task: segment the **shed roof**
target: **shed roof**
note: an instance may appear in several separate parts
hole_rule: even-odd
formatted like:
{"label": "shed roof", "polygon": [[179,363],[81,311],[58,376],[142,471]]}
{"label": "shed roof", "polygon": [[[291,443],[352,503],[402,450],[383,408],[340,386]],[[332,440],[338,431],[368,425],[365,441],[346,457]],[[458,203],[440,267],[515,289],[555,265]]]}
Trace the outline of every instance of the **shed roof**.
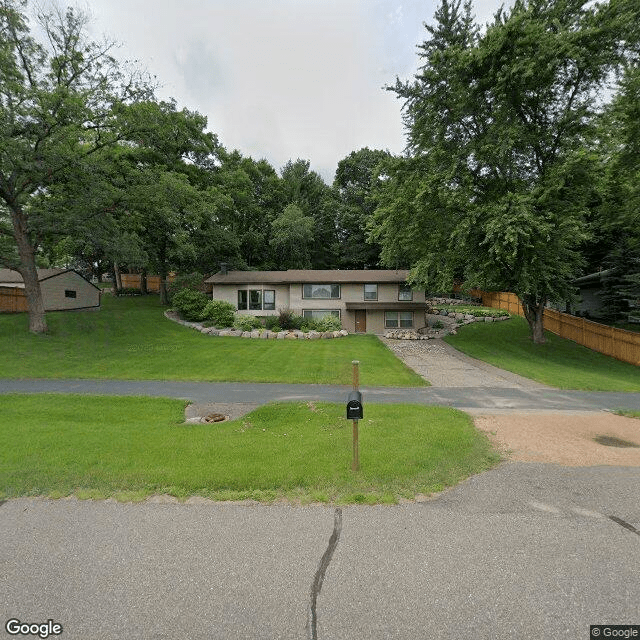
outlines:
{"label": "shed roof", "polygon": [[[17,271],[9,269],[0,269],[0,283],[9,284],[23,284],[23,276]],[[38,269],[38,280],[41,281],[69,270],[65,269],[59,268],[52,268],[50,269]]]}
{"label": "shed roof", "polygon": [[279,284],[302,283],[379,283],[383,282],[404,283],[409,275],[409,270],[289,270],[285,271],[230,271],[225,274],[218,272],[204,282],[215,284],[256,284],[260,283]]}
{"label": "shed roof", "polygon": [[[0,269],[0,285],[20,288],[24,287],[24,283],[22,275],[17,271],[9,269]],[[71,272],[76,274],[81,278],[90,284],[95,287],[95,285],[87,280],[80,273],[73,269],[55,268],[37,269],[38,277],[39,282],[52,278],[62,274]]]}

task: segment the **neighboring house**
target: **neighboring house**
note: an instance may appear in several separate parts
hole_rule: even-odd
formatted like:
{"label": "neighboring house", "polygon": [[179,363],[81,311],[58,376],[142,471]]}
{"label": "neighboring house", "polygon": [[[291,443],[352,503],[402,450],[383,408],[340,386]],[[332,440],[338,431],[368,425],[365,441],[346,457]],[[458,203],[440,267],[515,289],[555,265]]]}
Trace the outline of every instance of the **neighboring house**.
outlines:
{"label": "neighboring house", "polygon": [[[100,308],[100,289],[87,280],[76,271],[68,269],[39,269],[38,274],[45,311],[51,311]],[[26,297],[24,293],[24,283],[21,275],[16,271],[5,269],[0,269],[0,312],[27,311]]]}
{"label": "neighboring house", "polygon": [[384,333],[385,329],[402,328],[418,329],[425,326],[425,297],[424,290],[413,289],[405,283],[409,273],[405,270],[299,270],[277,271],[227,271],[223,270],[204,281],[213,287],[212,298],[232,303],[239,312],[257,316],[277,315],[280,309],[290,309],[294,314],[309,318],[318,318],[331,313],[340,318],[343,328],[350,332]]}
{"label": "neighboring house", "polygon": [[585,314],[596,317],[601,314],[602,306],[601,292],[603,288],[603,278],[610,274],[611,270],[604,270],[581,277],[573,281],[573,284],[577,286],[579,290],[579,300],[576,305],[572,305],[570,310],[574,313]]}

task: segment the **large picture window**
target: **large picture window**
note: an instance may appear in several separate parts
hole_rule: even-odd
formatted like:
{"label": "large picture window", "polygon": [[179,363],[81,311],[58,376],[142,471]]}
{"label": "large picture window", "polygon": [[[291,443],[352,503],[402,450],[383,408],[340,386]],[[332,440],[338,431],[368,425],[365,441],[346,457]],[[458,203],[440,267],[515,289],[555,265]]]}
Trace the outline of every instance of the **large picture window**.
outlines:
{"label": "large picture window", "polygon": [[376,301],[378,298],[378,284],[364,284],[364,300],[371,300]]}
{"label": "large picture window", "polygon": [[340,318],[340,310],[330,310],[314,309],[310,310],[306,309],[308,310],[303,310],[303,318],[318,320],[330,315]]}
{"label": "large picture window", "polygon": [[303,284],[303,298],[308,299],[340,299],[340,284]]}
{"label": "large picture window", "polygon": [[238,290],[238,310],[275,310],[275,290]]}
{"label": "large picture window", "polygon": [[387,311],[385,314],[385,328],[409,328],[413,327],[413,312],[407,312]]}
{"label": "large picture window", "polygon": [[399,287],[398,300],[403,301],[413,301],[413,292],[410,285],[404,285],[400,285]]}

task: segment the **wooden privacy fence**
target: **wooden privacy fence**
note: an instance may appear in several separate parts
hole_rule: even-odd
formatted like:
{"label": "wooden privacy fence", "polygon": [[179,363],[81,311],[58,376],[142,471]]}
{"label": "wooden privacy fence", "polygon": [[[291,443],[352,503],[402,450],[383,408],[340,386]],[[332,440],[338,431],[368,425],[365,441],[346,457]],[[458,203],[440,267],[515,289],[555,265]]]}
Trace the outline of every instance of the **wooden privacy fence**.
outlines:
{"label": "wooden privacy fence", "polygon": [[27,299],[23,289],[15,287],[0,287],[0,312],[5,312],[12,313],[28,311]]}
{"label": "wooden privacy fence", "polygon": [[[121,274],[121,282],[123,288],[134,288],[141,289],[141,274]],[[146,277],[147,283],[147,290],[151,292],[160,292],[160,287],[161,277],[156,275],[152,275]],[[168,276],[166,282],[168,283],[173,282],[176,276]]]}
{"label": "wooden privacy fence", "polygon": [[[588,348],[623,361],[640,366],[640,333],[623,330],[566,314],[553,309],[545,309],[544,314],[544,328],[561,337],[571,340]],[[470,294],[481,298],[484,306],[506,310],[512,313],[524,316],[522,306],[517,296],[513,293],[501,292],[489,292],[475,291]]]}

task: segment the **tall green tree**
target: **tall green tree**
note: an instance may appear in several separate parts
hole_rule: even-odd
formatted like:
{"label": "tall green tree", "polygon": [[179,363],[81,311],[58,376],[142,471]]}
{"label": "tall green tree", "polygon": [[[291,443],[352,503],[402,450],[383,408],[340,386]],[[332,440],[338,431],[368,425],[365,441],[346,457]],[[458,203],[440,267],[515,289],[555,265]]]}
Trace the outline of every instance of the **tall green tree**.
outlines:
{"label": "tall green tree", "polygon": [[391,159],[391,155],[388,151],[374,150],[365,147],[348,155],[338,163],[333,186],[338,192],[337,229],[340,255],[339,260],[340,268],[355,269],[375,268],[379,264],[381,247],[374,242],[368,242],[369,229],[377,205],[376,194],[376,187],[380,180],[387,176],[382,175],[384,163]]}
{"label": "tall green tree", "polygon": [[630,60],[621,79],[618,92],[602,120],[599,139],[603,168],[601,186],[601,203],[594,224],[598,229],[597,239],[606,252],[600,263],[604,269],[602,297],[605,315],[612,320],[625,320],[631,305],[640,305],[640,61],[636,58]]}
{"label": "tall green tree", "polygon": [[272,232],[270,243],[275,253],[278,265],[282,269],[307,269],[312,267],[311,257],[314,240],[314,218],[310,216],[305,216],[303,210],[295,204],[289,204],[283,211],[281,215],[272,222]]}
{"label": "tall green tree", "polygon": [[151,87],[135,72],[129,75],[110,54],[112,43],[88,41],[86,33],[87,17],[75,9],[37,14],[37,21],[43,36],[41,43],[31,32],[27,15],[27,0],[0,0],[0,199],[4,212],[0,232],[3,236],[1,262],[6,266],[18,270],[23,277],[29,309],[29,330],[38,333],[46,332],[47,326],[36,267],[36,257],[39,247],[38,232],[31,218],[31,203],[33,198],[45,191],[83,158],[117,142],[120,136],[115,119],[121,106],[151,96]]}
{"label": "tall green tree", "polygon": [[[393,90],[405,101],[404,112],[411,157],[398,165],[388,185],[406,199],[401,205],[388,196],[376,213],[377,224],[373,236],[383,244],[383,259],[389,261],[403,249],[415,256],[411,266],[413,279],[429,288],[448,289],[458,277],[465,286],[512,290],[520,297],[534,342],[544,342],[543,309],[549,301],[564,301],[574,293],[572,281],[579,273],[582,261],[581,247],[587,237],[586,215],[596,159],[591,152],[600,92],[624,60],[630,20],[638,21],[638,5],[614,1],[592,6],[580,0],[517,0],[509,11],[500,11],[482,35],[472,21],[470,3],[443,0],[436,14],[436,25],[427,27],[431,37],[420,47],[421,69],[412,83],[397,82]],[[419,256],[411,246],[408,230],[421,231]],[[406,175],[411,186],[400,184]]]}
{"label": "tall green tree", "polygon": [[[271,234],[271,224],[280,214],[285,205],[281,181],[274,168],[265,160],[256,161],[252,158],[244,157],[236,150],[229,152],[223,148],[219,153],[219,165],[211,169],[212,183],[216,188],[219,195],[219,221],[236,242],[236,254],[226,256],[225,261],[235,268],[274,268],[273,257],[269,241]],[[210,269],[202,268],[205,272]]]}
{"label": "tall green tree", "polygon": [[330,269],[338,266],[338,241],[336,223],[337,202],[335,193],[330,186],[326,184],[318,173],[310,169],[310,164],[308,160],[298,159],[294,162],[290,160],[281,170],[282,185],[286,205],[293,204],[300,208],[304,215],[313,219],[315,243],[311,249],[310,266],[315,269]]}

